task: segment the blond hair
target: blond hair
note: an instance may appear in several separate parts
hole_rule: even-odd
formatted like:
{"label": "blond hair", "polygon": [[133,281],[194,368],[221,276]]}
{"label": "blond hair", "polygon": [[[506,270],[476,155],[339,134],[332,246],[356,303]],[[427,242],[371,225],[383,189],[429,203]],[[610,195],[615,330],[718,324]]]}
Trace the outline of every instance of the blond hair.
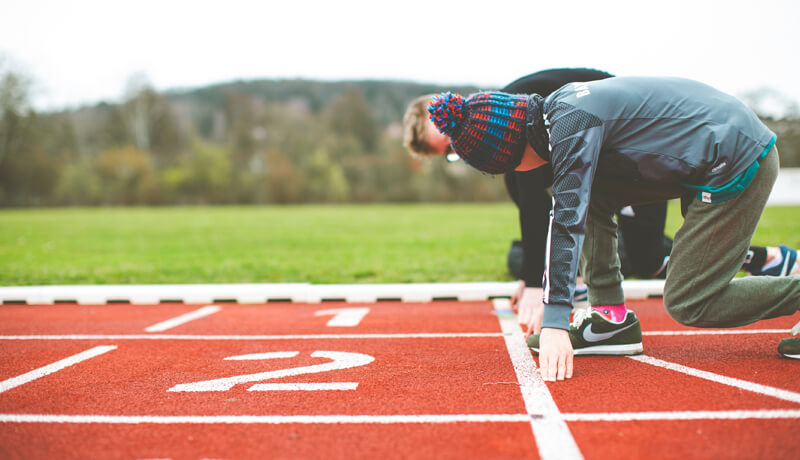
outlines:
{"label": "blond hair", "polygon": [[427,128],[429,115],[427,109],[433,95],[433,93],[415,98],[408,106],[403,118],[403,145],[410,153],[418,155],[427,156],[437,153],[427,142]]}

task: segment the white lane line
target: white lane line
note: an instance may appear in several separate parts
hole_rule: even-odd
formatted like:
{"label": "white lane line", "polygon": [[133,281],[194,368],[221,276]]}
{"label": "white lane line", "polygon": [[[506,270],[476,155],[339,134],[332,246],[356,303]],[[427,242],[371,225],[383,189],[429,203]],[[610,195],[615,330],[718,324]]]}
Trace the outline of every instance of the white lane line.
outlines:
{"label": "white lane line", "polygon": [[556,459],[583,459],[582,455],[570,431],[556,405],[542,377],[536,370],[536,365],[517,320],[513,315],[502,313],[509,309],[509,299],[494,299],[493,304],[498,317],[505,341],[520,387],[527,413],[532,415],[530,422],[540,456],[543,460]]}
{"label": "white lane line", "polygon": [[288,335],[198,335],[158,334],[146,335],[140,334],[96,335],[14,335],[0,336],[0,340],[206,340],[210,341],[227,340],[255,340],[259,341],[268,340],[306,340],[329,339],[401,339],[454,338],[469,338],[498,337],[503,335],[502,333],[490,332],[484,332],[466,333],[426,333],[392,334],[386,333],[364,334],[310,334]]}
{"label": "white lane line", "polygon": [[791,331],[788,329],[763,329],[741,330],[695,330],[673,331],[650,331],[641,333],[644,336],[685,336],[708,335],[735,335],[758,334],[787,334]]}
{"label": "white lane line", "polygon": [[516,422],[528,422],[531,417],[525,414],[476,414],[420,415],[282,415],[260,416],[255,415],[191,416],[146,416],[80,415],[30,414],[0,414],[0,423],[62,423],[117,424],[426,424],[459,423]]}
{"label": "white lane line", "polygon": [[[434,424],[457,423],[509,423],[528,422],[537,417],[526,414],[449,414],[443,415],[431,414],[409,415],[255,415],[187,416],[129,415],[70,415],[48,414],[0,414],[0,423],[61,423],[84,424],[276,424]],[[612,413],[563,413],[559,415],[562,420],[574,422],[673,421],[710,420],[785,419],[800,419],[800,410],[744,410],[740,411],[691,411]]]}
{"label": "white lane line", "polygon": [[800,419],[800,410],[735,410],[733,411],[689,411],[622,413],[577,413],[563,414],[565,420],[579,422],[607,422],[630,421],[679,421],[702,420],[734,420],[757,419]]}
{"label": "white lane line", "polygon": [[161,332],[182,325],[191,321],[211,315],[221,310],[221,307],[214,305],[209,305],[199,309],[179,316],[168,320],[163,321],[145,328],[145,332]]}
{"label": "white lane line", "polygon": [[796,403],[800,403],[800,394],[790,391],[725,376],[658,359],[644,355],[637,356],[628,356],[628,358],[651,365],[664,368],[696,377],[719,383],[760,394]]}
{"label": "white lane line", "polygon": [[360,382],[321,382],[319,383],[267,383],[257,384],[249,388],[248,391],[339,391],[356,390]]}
{"label": "white lane line", "polygon": [[[207,340],[211,341],[222,340],[305,340],[328,339],[392,339],[445,338],[474,338],[503,336],[503,333],[487,332],[463,332],[461,333],[420,333],[396,334],[382,333],[350,334],[310,334],[288,335],[200,335],[160,334],[144,335],[140,334],[96,335],[84,334],[62,335],[0,335],[0,340]],[[662,331],[644,332],[643,335],[701,335],[713,333],[728,334],[789,333],[788,330],[753,330],[731,331]]]}
{"label": "white lane line", "polygon": [[320,310],[315,312],[315,316],[321,316],[334,315],[325,325],[329,327],[353,327],[358,326],[365,316],[370,312],[370,308],[364,307],[359,307],[355,308],[344,308]]}
{"label": "white lane line", "polygon": [[100,355],[117,348],[116,346],[98,346],[48,365],[21,375],[0,382],[0,393],[48,375],[73,365]]}
{"label": "white lane line", "polygon": [[[461,333],[416,333],[400,334],[380,333],[352,334],[313,334],[279,335],[202,335],[158,334],[146,335],[138,334],[94,335],[86,334],[58,335],[0,335],[0,340],[208,340],[212,341],[219,340],[304,340],[327,339],[386,339],[449,338],[474,338],[503,336],[503,333],[487,332],[463,332]],[[789,330],[776,329],[772,330],[713,331],[658,331],[644,332],[643,335],[697,335],[720,334],[718,335],[788,333]],[[502,314],[505,310],[497,313]]]}

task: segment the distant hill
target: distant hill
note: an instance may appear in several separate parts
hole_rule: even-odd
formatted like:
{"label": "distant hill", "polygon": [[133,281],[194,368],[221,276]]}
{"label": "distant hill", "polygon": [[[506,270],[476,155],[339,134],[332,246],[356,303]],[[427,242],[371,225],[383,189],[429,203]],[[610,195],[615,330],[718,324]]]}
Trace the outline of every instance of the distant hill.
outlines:
{"label": "distant hill", "polygon": [[170,101],[184,104],[201,113],[223,107],[225,103],[226,93],[235,92],[268,102],[287,103],[302,103],[315,114],[320,111],[339,95],[357,88],[363,93],[371,107],[377,122],[385,126],[400,120],[409,101],[421,95],[446,91],[458,92],[467,95],[482,89],[494,89],[471,86],[446,86],[433,84],[398,81],[365,80],[355,81],[324,81],[301,79],[280,79],[276,80],[263,79],[259,80],[244,80],[221,83],[203,87],[168,91],[164,93]]}

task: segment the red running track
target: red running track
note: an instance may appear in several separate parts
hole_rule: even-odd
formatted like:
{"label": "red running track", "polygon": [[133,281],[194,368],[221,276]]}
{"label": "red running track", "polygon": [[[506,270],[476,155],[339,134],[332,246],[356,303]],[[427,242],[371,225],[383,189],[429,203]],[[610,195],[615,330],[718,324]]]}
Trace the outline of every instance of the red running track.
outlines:
{"label": "red running track", "polygon": [[782,359],[774,349],[800,315],[772,320],[729,331],[700,331],[680,326],[667,316],[660,299],[628,302],[639,313],[645,333],[645,358],[578,357],[572,381],[545,385],[533,371],[535,365],[512,316],[492,302],[457,302],[348,304],[344,303],[243,305],[223,304],[209,310],[205,305],[166,304],[149,306],[0,305],[0,458],[540,458],[796,458],[800,447],[800,385],[798,361]]}

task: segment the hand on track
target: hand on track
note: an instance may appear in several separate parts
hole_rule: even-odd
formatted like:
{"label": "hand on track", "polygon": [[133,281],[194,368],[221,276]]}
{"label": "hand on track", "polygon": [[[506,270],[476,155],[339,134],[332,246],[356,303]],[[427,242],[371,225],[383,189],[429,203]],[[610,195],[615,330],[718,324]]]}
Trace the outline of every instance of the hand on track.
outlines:
{"label": "hand on track", "polygon": [[525,287],[525,282],[521,280],[518,283],[518,287],[513,295],[510,300],[510,306],[514,313],[518,313],[518,304],[523,294]]}
{"label": "hand on track", "polygon": [[541,327],[544,308],[543,299],[543,288],[525,288],[518,302],[518,321],[521,326],[527,327],[526,334],[526,338],[533,333],[537,334],[541,332]]}
{"label": "hand on track", "polygon": [[553,382],[557,380],[564,380],[572,377],[573,373],[573,349],[569,337],[568,331],[560,329],[544,328],[541,333],[540,339],[539,358],[540,371],[544,380]]}

